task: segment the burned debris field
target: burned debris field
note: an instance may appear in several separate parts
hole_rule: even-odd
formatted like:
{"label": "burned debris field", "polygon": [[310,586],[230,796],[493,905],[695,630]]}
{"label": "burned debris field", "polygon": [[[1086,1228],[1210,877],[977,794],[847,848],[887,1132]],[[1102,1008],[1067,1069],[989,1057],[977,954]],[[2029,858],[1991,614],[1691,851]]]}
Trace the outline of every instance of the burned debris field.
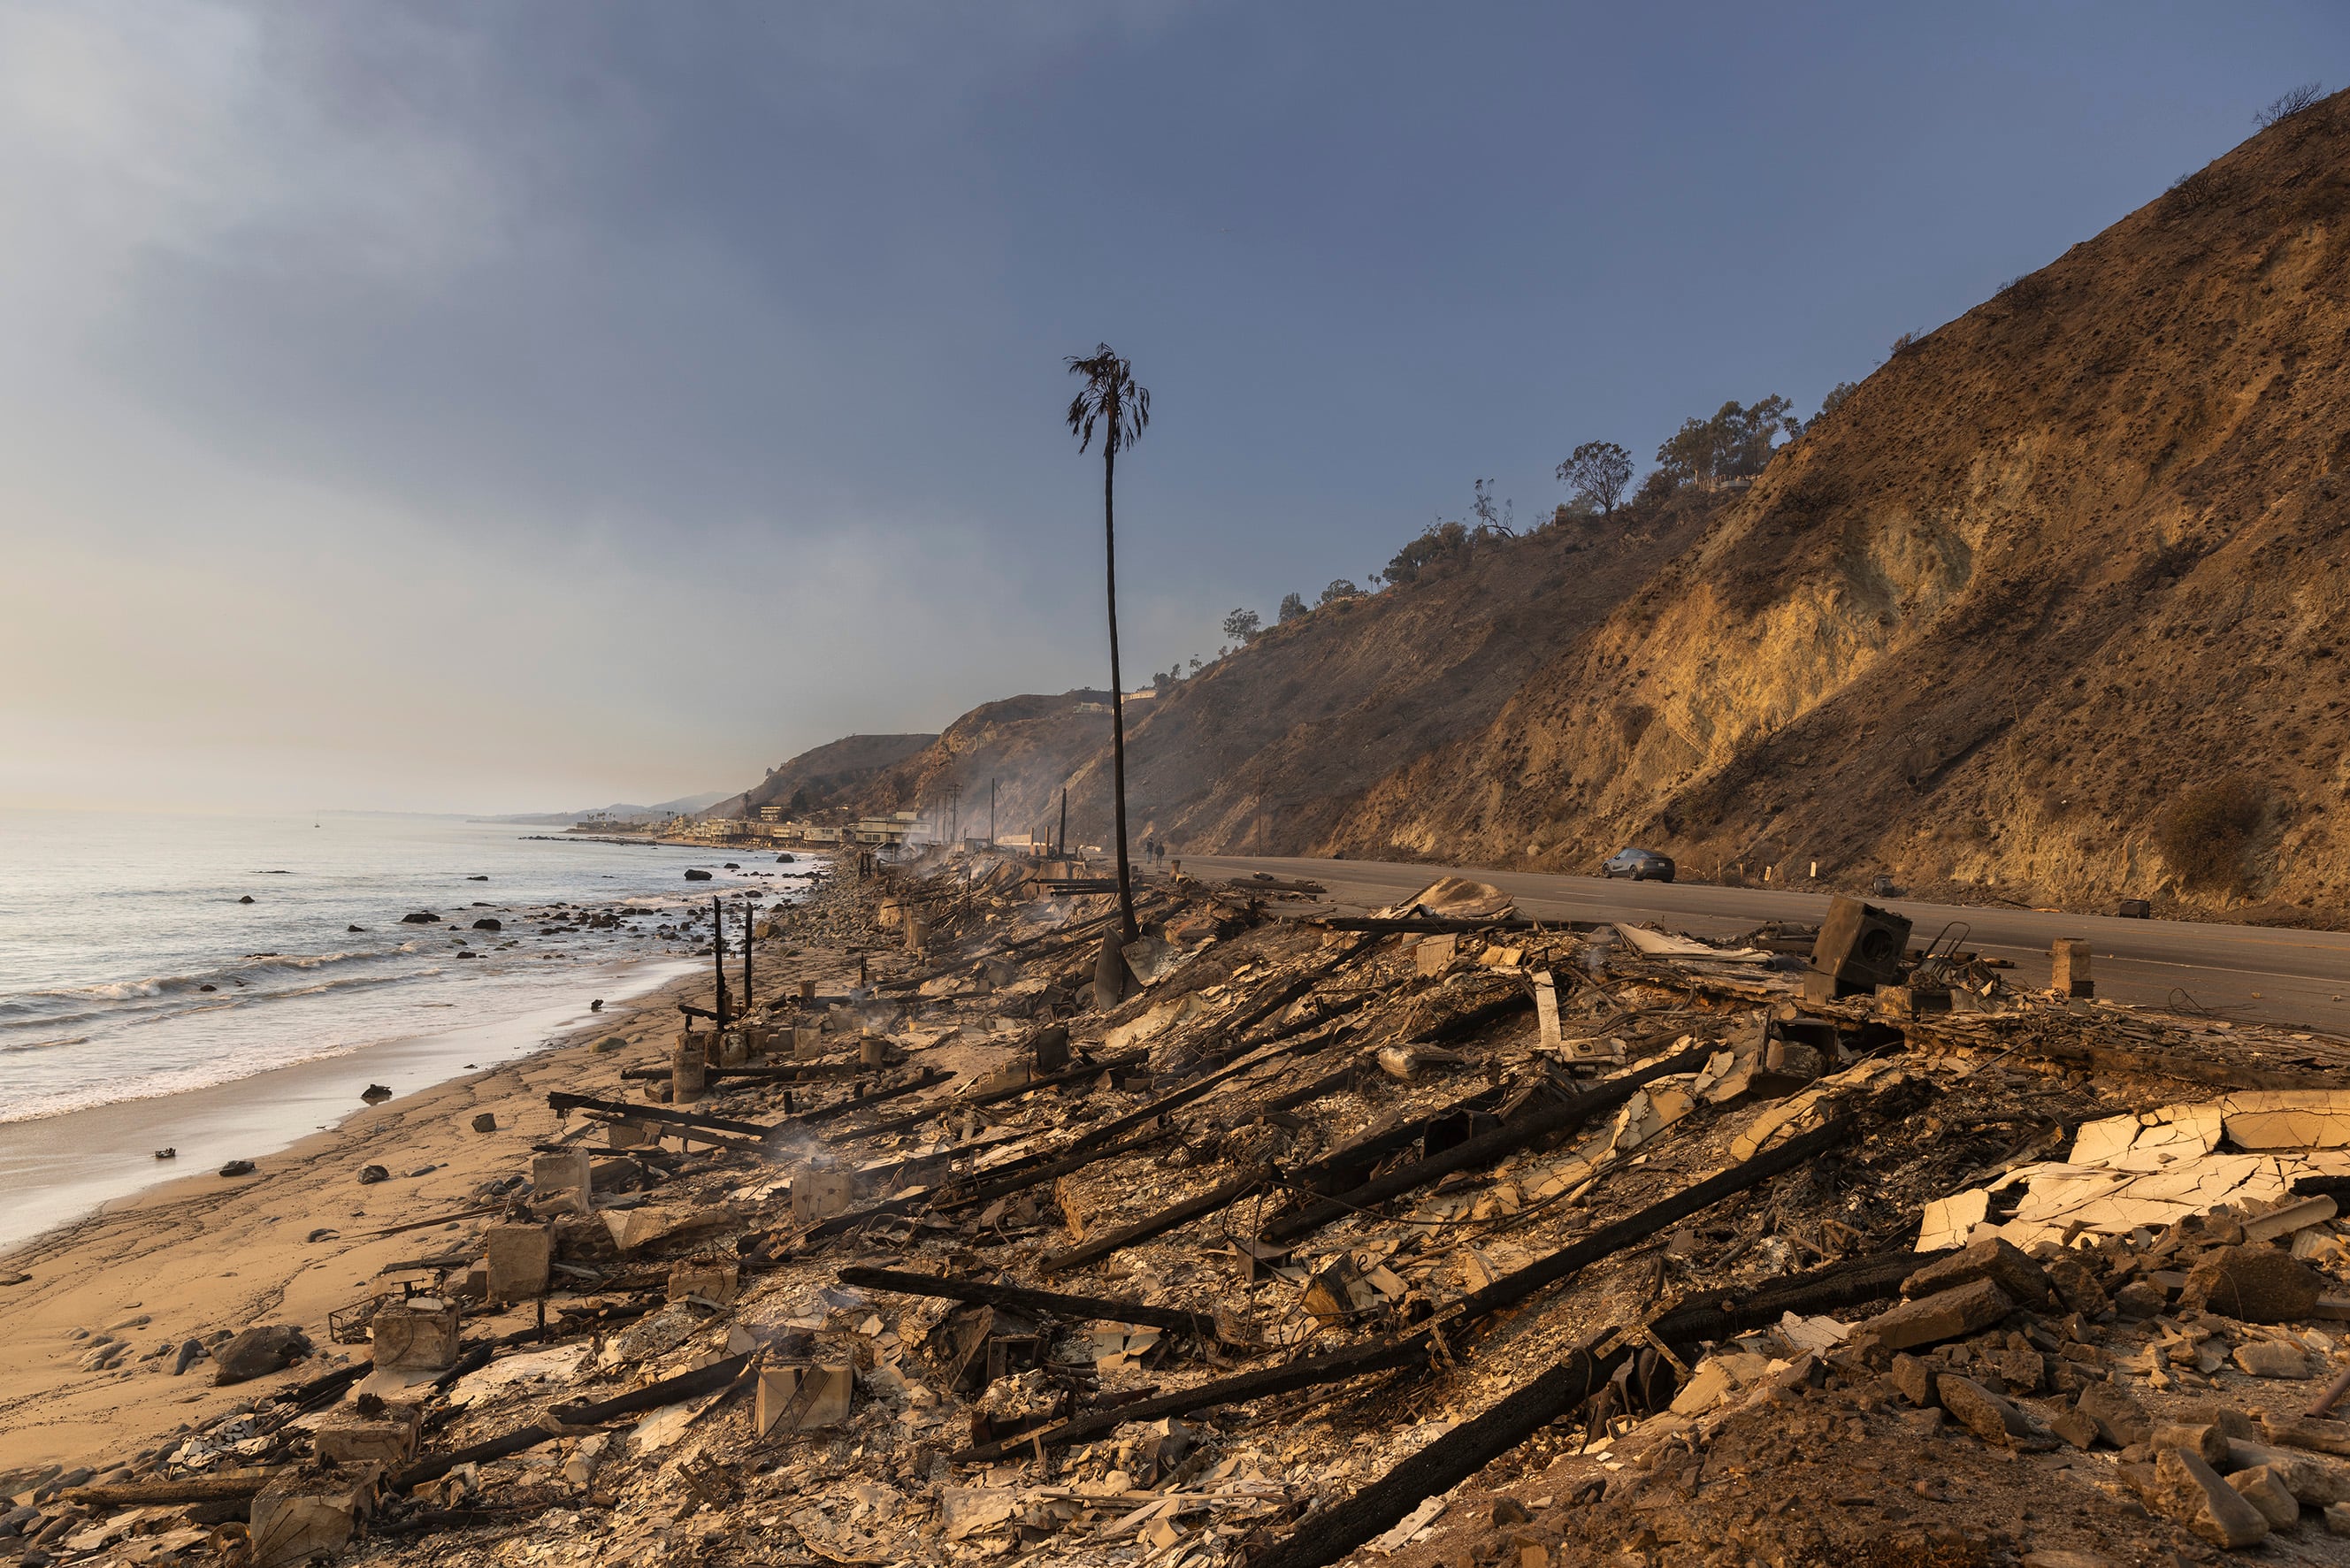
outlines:
{"label": "burned debris field", "polygon": [[413,1251],[324,1322],[255,1321],[192,1356],[147,1354],[134,1328],[98,1376],[232,1383],[237,1402],[123,1449],[9,1475],[5,1525],[26,1562],[629,1563],[1302,1564],[2157,1563],[2243,1551],[2264,1562],[2350,1561],[2350,1423],[2328,1413],[2347,1378],[2350,1106],[2335,1090],[2350,1045],[2326,1037],[2100,1002],[2076,954],[2060,992],[1846,904],[1818,930],[1772,926],[1720,944],[1638,927],[1539,925],[1486,886],[1451,878],[1376,914],[1336,911],[1311,884],[1144,882],[1141,940],[1121,945],[1110,895],[1040,891],[1034,862],[960,851],[831,881],[764,927],[768,995],[745,1018],[696,1019],[577,1064],[541,1108],[494,1133],[511,1158],[460,1210],[412,1215]]}

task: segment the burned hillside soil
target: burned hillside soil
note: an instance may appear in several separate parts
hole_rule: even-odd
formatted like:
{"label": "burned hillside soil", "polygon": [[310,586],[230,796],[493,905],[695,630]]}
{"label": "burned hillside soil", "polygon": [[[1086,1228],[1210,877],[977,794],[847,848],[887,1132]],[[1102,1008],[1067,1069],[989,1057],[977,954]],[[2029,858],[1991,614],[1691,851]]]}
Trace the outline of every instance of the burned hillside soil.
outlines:
{"label": "burned hillside soil", "polygon": [[[2350,915],[2350,841],[2344,835],[2350,712],[2340,671],[2350,594],[2350,373],[2339,350],[2350,317],[2350,98],[2339,94],[2275,127],[1963,316],[1906,345],[1773,461],[1705,533],[1587,638],[1535,674],[1480,734],[1403,766],[1313,851],[1578,870],[1627,842],[1651,845],[1705,872],[1737,865],[1856,885],[1876,871],[1945,898],[1969,887],[2035,904],[2150,898],[2160,914],[2251,902],[2324,924]],[[2198,796],[2226,786],[2245,791],[2251,808],[2241,825],[2199,821]]]}
{"label": "burned hillside soil", "polygon": [[1951,1011],[1921,1011],[1917,984],[1818,1002],[1783,929],[1726,945],[1521,919],[1492,888],[1450,879],[1379,916],[1301,919],[1255,888],[1146,883],[1140,940],[1120,944],[1105,898],[1035,898],[1027,863],[961,856],[824,888],[765,929],[808,981],[728,1026],[599,1057],[514,1139],[515,1165],[463,1212],[417,1214],[417,1252],[330,1322],[256,1324],[200,1365],[251,1384],[250,1402],[84,1468],[5,1476],[23,1560],[454,1563],[1327,1564],[2146,1564],[2214,1558],[2350,1563],[2350,1424],[2307,1413],[2350,1359],[2339,1193],[2350,1192],[2350,1044],[2035,993],[1963,957],[1946,968]]}

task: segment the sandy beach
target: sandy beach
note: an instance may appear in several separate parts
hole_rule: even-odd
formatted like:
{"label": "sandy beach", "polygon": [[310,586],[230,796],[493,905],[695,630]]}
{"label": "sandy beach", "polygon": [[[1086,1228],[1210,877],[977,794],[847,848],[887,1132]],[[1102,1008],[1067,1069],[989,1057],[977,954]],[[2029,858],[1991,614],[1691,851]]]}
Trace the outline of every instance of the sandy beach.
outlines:
{"label": "sandy beach", "polygon": [[[175,1377],[170,1355],[141,1360],[153,1348],[260,1323],[296,1323],[314,1339],[321,1372],[367,1350],[328,1343],[328,1314],[369,1293],[383,1265],[433,1251],[442,1228],[370,1234],[477,1206],[476,1189],[515,1169],[517,1147],[562,1130],[545,1096],[583,1073],[591,1056],[599,1079],[628,1063],[667,1058],[681,997],[707,1002],[708,972],[701,965],[570,1030],[554,1046],[410,1092],[393,1080],[489,1043],[461,1029],[230,1085],[163,1108],[147,1101],[107,1109],[114,1115],[204,1126],[205,1164],[36,1237],[0,1258],[0,1279],[27,1276],[0,1293],[0,1470],[46,1462],[99,1465],[155,1445],[179,1427],[254,1397],[255,1386],[213,1386],[207,1361]],[[217,1151],[243,1123],[281,1125],[288,1111],[314,1121],[333,1114],[327,1088],[351,1114],[275,1153],[238,1151],[259,1168],[252,1177],[223,1179]],[[132,1343],[131,1358],[113,1371],[84,1371],[80,1332],[112,1329]],[[359,1105],[356,1093],[369,1077],[402,1091],[378,1107]],[[369,1163],[385,1166],[392,1179],[362,1186],[358,1175]],[[495,1135],[472,1130],[483,1112],[497,1117]]]}

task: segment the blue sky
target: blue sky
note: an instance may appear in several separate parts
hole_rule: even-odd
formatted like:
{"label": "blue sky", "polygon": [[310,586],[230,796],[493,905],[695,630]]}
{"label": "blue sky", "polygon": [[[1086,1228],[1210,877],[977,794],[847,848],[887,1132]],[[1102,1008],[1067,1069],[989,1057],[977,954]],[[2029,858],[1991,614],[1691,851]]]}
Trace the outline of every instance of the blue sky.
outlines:
{"label": "blue sky", "polygon": [[1560,498],[1550,470],[1580,440],[1617,439],[1644,459],[1684,416],[1779,390],[1808,412],[1828,387],[2095,233],[2249,134],[2259,106],[2298,82],[2350,80],[2350,13],[2337,5],[1575,5],[1302,4],[412,5],[0,2],[0,522],[16,569],[1,576],[0,803],[525,809],[739,785],[793,752],[851,730],[931,729],[988,697],[1101,681],[1097,472],[1062,429],[1063,357],[1110,340],[1154,391],[1155,424],[1119,472],[1128,670],[1212,651],[1222,612],[1367,574],[1435,514],[1461,515],[1482,475],[1529,520]]}

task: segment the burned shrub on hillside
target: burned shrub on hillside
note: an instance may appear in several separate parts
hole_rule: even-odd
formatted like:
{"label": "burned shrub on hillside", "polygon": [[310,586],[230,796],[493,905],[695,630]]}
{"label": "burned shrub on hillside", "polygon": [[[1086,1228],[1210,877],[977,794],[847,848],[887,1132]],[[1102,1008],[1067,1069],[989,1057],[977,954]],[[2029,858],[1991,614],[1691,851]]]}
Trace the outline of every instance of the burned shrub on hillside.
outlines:
{"label": "burned shrub on hillside", "polygon": [[2266,814],[2265,795],[2257,784],[2240,776],[2182,791],[2170,803],[2157,824],[2156,841],[2166,861],[2189,888],[2231,893],[2242,891],[2250,881],[2250,850]]}

